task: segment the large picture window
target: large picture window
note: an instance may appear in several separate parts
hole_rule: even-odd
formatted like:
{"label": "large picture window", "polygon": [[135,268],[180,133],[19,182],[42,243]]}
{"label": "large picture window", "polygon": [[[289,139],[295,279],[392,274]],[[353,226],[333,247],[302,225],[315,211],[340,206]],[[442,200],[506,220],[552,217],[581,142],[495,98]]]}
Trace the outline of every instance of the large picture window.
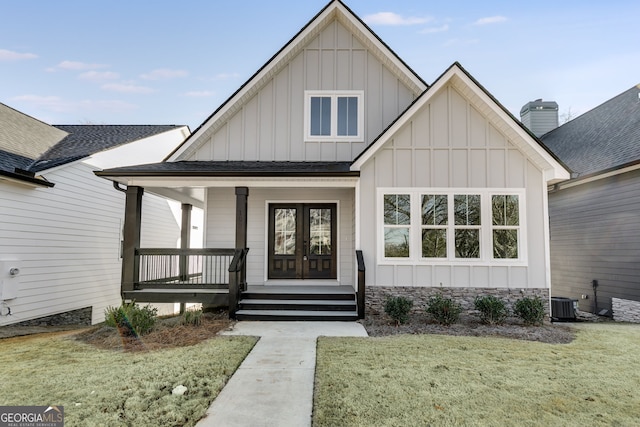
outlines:
{"label": "large picture window", "polygon": [[322,91],[306,91],[305,96],[305,139],[309,141],[324,140],[340,140],[363,141],[363,91],[340,91],[336,92]]}
{"label": "large picture window", "polygon": [[383,232],[382,259],[401,259],[428,262],[448,261],[459,262],[523,261],[522,243],[523,233],[521,227],[524,190],[501,191],[460,189],[432,191],[417,189],[396,192],[380,189],[382,206]]}

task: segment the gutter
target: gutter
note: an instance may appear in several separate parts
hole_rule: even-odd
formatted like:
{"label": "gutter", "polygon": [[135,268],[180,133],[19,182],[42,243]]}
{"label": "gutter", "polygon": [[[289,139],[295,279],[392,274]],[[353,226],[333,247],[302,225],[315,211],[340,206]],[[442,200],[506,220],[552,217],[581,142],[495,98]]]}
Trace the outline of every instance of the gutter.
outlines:
{"label": "gutter", "polygon": [[24,170],[15,167],[15,172],[4,171],[0,170],[0,179],[4,179],[15,182],[23,184],[31,185],[37,187],[41,187],[50,188],[54,187],[54,183],[50,182],[43,178],[36,178],[35,173]]}

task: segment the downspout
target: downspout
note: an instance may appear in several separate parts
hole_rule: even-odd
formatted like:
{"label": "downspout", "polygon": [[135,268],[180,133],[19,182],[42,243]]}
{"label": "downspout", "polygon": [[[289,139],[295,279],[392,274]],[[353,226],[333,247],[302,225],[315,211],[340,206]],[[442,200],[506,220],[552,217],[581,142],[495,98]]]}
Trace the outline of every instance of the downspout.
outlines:
{"label": "downspout", "polygon": [[126,188],[124,188],[120,187],[120,183],[116,182],[118,181],[113,181],[113,187],[117,190],[121,192],[126,193]]}

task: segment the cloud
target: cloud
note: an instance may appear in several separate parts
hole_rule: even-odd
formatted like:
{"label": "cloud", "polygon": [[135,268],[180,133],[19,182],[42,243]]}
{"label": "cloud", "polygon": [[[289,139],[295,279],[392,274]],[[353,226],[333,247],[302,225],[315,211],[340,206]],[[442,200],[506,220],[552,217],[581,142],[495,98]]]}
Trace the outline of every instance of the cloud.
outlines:
{"label": "cloud", "polygon": [[163,80],[175,78],[186,77],[188,74],[188,72],[184,70],[160,69],[156,69],[149,73],[143,74],[139,77],[146,80]]}
{"label": "cloud", "polygon": [[420,34],[430,34],[434,33],[445,32],[449,30],[449,25],[447,24],[443,24],[442,26],[438,27],[434,27],[426,28],[422,30],[419,31]]}
{"label": "cloud", "polygon": [[30,53],[21,53],[4,49],[0,49],[0,61],[18,61],[23,60],[34,59],[38,57],[37,55]]}
{"label": "cloud", "polygon": [[114,72],[106,71],[102,72],[91,70],[93,71],[88,71],[81,74],[77,77],[83,80],[96,81],[112,80],[119,78],[119,74]]}
{"label": "cloud", "polygon": [[155,92],[155,90],[151,88],[143,86],[136,85],[131,83],[108,83],[110,84],[105,84],[100,87],[104,90],[125,93],[146,94]]}
{"label": "cloud", "polygon": [[432,18],[410,17],[404,17],[395,13],[391,12],[378,12],[378,13],[365,16],[364,20],[367,24],[372,25],[400,26],[404,26],[422,24],[429,22]]}
{"label": "cloud", "polygon": [[445,47],[456,46],[464,46],[473,45],[479,43],[479,39],[461,39],[455,38],[447,41],[444,44]]}
{"label": "cloud", "polygon": [[206,91],[190,91],[185,93],[184,96],[191,97],[210,97],[215,96],[216,93],[212,91],[208,91],[204,90]]}
{"label": "cloud", "polygon": [[108,66],[104,64],[98,64],[86,63],[75,61],[66,61],[66,60],[59,63],[56,67],[57,69],[70,70],[91,70],[104,68]]}
{"label": "cloud", "polygon": [[475,25],[487,25],[499,23],[504,22],[508,20],[508,18],[501,16],[497,15],[499,16],[486,17],[478,19],[474,24]]}
{"label": "cloud", "polygon": [[128,111],[139,108],[137,105],[117,100],[82,100],[76,101],[66,100],[56,96],[43,96],[31,94],[13,97],[12,100],[27,103],[51,112],[62,113],[77,112],[82,113],[88,111],[106,111],[115,112]]}
{"label": "cloud", "polygon": [[240,74],[238,73],[219,73],[213,77],[213,80],[222,80],[235,79],[240,77]]}

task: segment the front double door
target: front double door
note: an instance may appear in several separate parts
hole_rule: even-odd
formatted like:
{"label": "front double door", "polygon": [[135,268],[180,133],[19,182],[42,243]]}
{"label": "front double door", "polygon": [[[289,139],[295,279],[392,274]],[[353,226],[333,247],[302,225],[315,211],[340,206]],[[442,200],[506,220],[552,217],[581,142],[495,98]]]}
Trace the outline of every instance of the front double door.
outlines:
{"label": "front double door", "polygon": [[323,203],[269,204],[268,259],[268,279],[336,279],[336,205]]}

